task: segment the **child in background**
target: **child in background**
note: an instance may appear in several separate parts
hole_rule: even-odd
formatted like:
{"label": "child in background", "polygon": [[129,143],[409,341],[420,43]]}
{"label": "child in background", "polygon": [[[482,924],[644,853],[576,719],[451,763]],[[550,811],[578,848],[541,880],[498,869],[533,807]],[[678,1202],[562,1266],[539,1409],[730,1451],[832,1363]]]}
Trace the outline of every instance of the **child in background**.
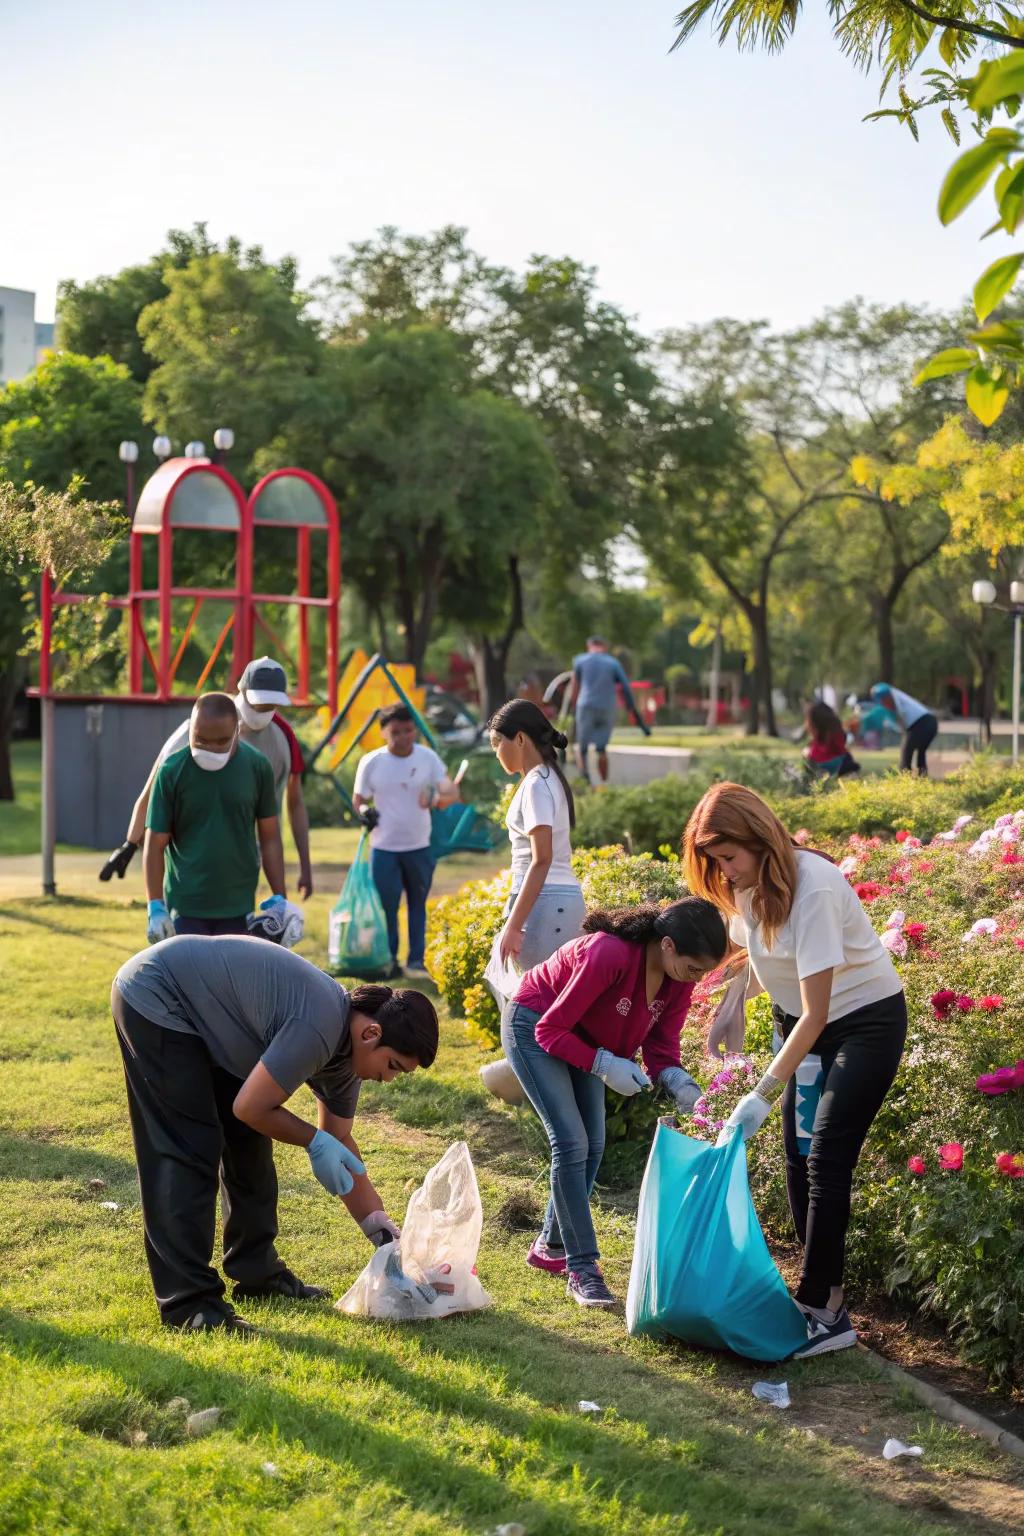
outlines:
{"label": "child in background", "polygon": [[805,713],[805,726],[811,742],[804,750],[804,758],[813,768],[825,774],[840,777],[860,771],[860,766],[848,751],[846,733],[841,721],[835,711],[823,701],[816,701],[808,707]]}

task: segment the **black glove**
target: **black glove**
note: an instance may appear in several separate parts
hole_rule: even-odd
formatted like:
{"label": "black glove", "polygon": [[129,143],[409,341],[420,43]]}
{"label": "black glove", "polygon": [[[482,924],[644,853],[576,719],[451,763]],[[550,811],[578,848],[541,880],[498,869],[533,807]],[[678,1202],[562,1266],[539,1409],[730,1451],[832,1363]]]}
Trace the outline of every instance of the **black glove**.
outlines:
{"label": "black glove", "polygon": [[367,832],[372,832],[380,822],[380,814],[375,807],[369,806],[359,812],[359,821]]}
{"label": "black glove", "polygon": [[119,878],[123,879],[127,868],[137,850],[138,845],[130,841],[125,841],[120,847],[113,851],[104,864],[99,874],[99,879],[104,882],[109,882],[115,872]]}

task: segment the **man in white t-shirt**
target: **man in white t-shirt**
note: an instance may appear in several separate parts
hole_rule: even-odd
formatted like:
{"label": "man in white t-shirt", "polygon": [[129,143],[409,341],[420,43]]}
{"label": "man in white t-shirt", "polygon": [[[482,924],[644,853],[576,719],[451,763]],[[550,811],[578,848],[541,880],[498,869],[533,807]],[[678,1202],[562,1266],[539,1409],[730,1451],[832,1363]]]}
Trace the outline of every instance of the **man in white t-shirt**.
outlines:
{"label": "man in white t-shirt", "polygon": [[437,752],[416,741],[417,727],[409,708],[397,704],[383,711],[379,721],[386,745],[362,757],[357,770],[353,801],[357,813],[371,834],[371,871],[385,911],[392,958],[392,975],[402,974],[398,962],[399,939],[398,916],[403,889],[407,900],[409,947],[405,974],[410,977],[427,977],[424,963],[426,907],[435,865],[430,849],[431,811],[457,801],[459,793]]}

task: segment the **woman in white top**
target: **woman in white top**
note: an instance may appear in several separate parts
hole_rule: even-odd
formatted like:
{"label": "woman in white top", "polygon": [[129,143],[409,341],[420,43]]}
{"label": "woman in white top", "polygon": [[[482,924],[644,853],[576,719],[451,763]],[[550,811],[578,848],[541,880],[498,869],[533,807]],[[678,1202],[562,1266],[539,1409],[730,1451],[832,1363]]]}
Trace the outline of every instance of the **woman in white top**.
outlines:
{"label": "woman in white top", "polygon": [[[783,1042],[768,1072],[731,1114],[722,1137],[740,1131],[748,1141],[781,1097],[789,1202],[805,1257],[795,1298],[808,1318],[808,1341],[796,1354],[802,1356],[848,1347],[857,1341],[843,1301],[843,1270],[853,1171],[866,1135],[896,1074],[906,1037],[908,1011],[899,977],[852,888],[827,856],[798,848],[770,808],[754,792],[733,783],[719,783],[707,792],[690,816],[683,839],[685,876],[691,892],[711,900],[731,918],[733,941],[747,949],[756,992],[768,991]],[[795,1073],[811,1051],[821,1058],[821,1090],[817,1105],[798,1094]]]}
{"label": "woman in white top", "polygon": [[554,729],[538,705],[518,698],[503,705],[489,721],[491,745],[504,772],[522,779],[505,816],[512,849],[512,891],[500,943],[500,961],[513,960],[525,971],[548,959],[558,948],[579,935],[586,910],[579,883],[572,870],[570,833],[574,823],[573,796],[559,766],[557,753],[567,747],[566,737]]}

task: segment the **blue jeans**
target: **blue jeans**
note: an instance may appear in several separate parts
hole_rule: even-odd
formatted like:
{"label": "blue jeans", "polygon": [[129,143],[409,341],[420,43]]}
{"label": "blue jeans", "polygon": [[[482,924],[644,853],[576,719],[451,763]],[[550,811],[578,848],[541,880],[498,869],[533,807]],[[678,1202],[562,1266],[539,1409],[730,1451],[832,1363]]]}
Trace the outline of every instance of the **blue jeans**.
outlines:
{"label": "blue jeans", "polygon": [[429,848],[407,851],[393,851],[374,848],[371,852],[371,872],[384,909],[392,958],[397,962],[399,946],[398,914],[403,889],[407,897],[409,947],[407,964],[412,967],[422,967],[424,963],[426,917],[426,905],[436,863]]}
{"label": "blue jeans", "polygon": [[551,1194],[541,1234],[542,1241],[554,1247],[564,1247],[569,1271],[598,1260],[598,1247],[589,1203],[604,1152],[605,1134],[605,1086],[599,1078],[545,1052],[536,1042],[535,1029],[539,1014],[513,1002],[507,1006],[501,1023],[502,1046],[548,1135],[551,1147]]}

